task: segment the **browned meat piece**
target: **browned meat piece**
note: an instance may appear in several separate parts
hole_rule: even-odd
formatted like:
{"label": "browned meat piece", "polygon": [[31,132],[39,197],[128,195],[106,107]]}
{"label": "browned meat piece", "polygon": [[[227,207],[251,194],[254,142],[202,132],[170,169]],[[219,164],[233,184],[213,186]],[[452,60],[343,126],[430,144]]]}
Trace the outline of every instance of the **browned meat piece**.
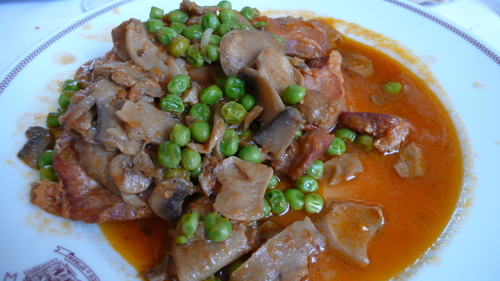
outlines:
{"label": "browned meat piece", "polygon": [[266,46],[258,56],[256,62],[257,70],[272,83],[278,94],[281,96],[285,88],[290,85],[301,84],[303,77],[299,70],[292,66],[292,65],[285,55],[271,46]]}
{"label": "browned meat piece", "polygon": [[327,55],[328,52],[331,48],[327,33],[325,29],[325,25],[310,21],[306,21],[299,19],[290,17],[271,19],[265,16],[256,19],[254,20],[268,23],[268,27],[263,27],[265,31],[278,36],[284,40],[285,53],[290,56],[297,56],[306,59],[310,59]]}
{"label": "browned meat piece", "polygon": [[275,38],[264,32],[257,30],[232,30],[232,31],[223,36],[220,45],[220,62],[226,76],[236,75],[242,67],[248,67],[252,68],[255,66],[257,58],[264,48],[270,46],[274,47],[279,53],[283,54],[284,52],[283,46]]}
{"label": "browned meat piece", "polygon": [[25,134],[27,136],[28,140],[23,147],[18,153],[18,158],[22,159],[26,164],[35,169],[39,169],[38,161],[43,152],[54,147],[54,137],[50,131],[42,127],[38,126],[32,126],[34,127],[29,127]]}
{"label": "browned meat piece", "polygon": [[373,206],[368,206],[360,203],[350,202],[337,202],[333,201],[322,213],[316,224],[320,232],[324,234],[328,239],[330,245],[340,252],[351,261],[360,266],[364,266],[369,263],[368,250],[369,244],[377,232],[384,223],[384,219],[382,211],[379,207]]}
{"label": "browned meat piece", "polygon": [[406,178],[412,177],[416,177],[424,175],[423,161],[423,157],[422,152],[419,146],[412,142],[412,143],[403,148],[399,155],[399,159],[398,163],[394,165],[394,167],[400,176]]}
{"label": "browned meat piece", "polygon": [[202,161],[202,171],[200,174],[198,179],[199,181],[202,192],[207,196],[212,195],[215,191],[217,184],[217,178],[215,177],[214,170],[218,163],[221,159],[210,155],[206,155]]}
{"label": "browned meat piece", "polygon": [[83,65],[79,67],[75,75],[75,80],[78,81],[80,89],[84,89],[88,87],[92,82],[94,82],[93,76],[92,74],[94,70],[95,63],[101,59],[102,58],[97,58],[89,61],[83,64]]}
{"label": "browned meat piece", "polygon": [[216,6],[200,6],[195,3],[195,2],[188,0],[182,0],[181,4],[180,5],[180,9],[190,14],[202,15],[208,12],[211,12],[216,13],[219,9],[220,11],[220,7]]}
{"label": "browned meat piece", "polygon": [[120,59],[124,61],[128,61],[132,59],[131,58],[126,48],[126,42],[125,38],[127,30],[127,26],[131,23],[134,22],[134,19],[130,19],[128,20],[123,22],[118,26],[112,29],[112,30],[111,34],[114,47],[114,50]]}
{"label": "browned meat piece", "polygon": [[304,121],[299,113],[293,108],[287,108],[263,128],[254,135],[254,140],[261,148],[262,153],[269,154],[272,160],[276,160],[280,158],[283,153],[293,141],[295,133],[303,122]]}
{"label": "browned meat piece", "polygon": [[359,133],[363,133],[368,134],[374,137],[374,147],[379,151],[385,154],[397,153],[406,139],[410,131],[411,124],[404,119],[394,115],[360,112],[344,112],[339,117],[339,124],[342,126],[347,127]]}
{"label": "browned meat piece", "polygon": [[372,63],[372,61],[363,55],[350,53],[344,53],[346,54],[342,54],[342,66],[349,70],[357,73],[365,77],[372,75],[374,71]]}
{"label": "browned meat piece", "polygon": [[304,220],[295,222],[270,239],[263,245],[246,261],[236,270],[231,275],[230,280],[246,281],[261,280],[275,280],[300,281],[309,274],[309,263],[313,262],[316,255],[323,251],[326,243],[325,238],[316,228],[309,218],[306,216]]}
{"label": "browned meat piece", "polygon": [[117,111],[116,115],[126,124],[125,128],[127,131],[130,139],[139,140],[155,145],[159,145],[163,142],[169,139],[171,129],[178,121],[173,118],[170,113],[156,108],[156,107],[142,100],[136,103],[129,100],[126,101],[121,110]]}
{"label": "browned meat piece", "polygon": [[204,280],[224,267],[239,259],[241,257],[251,251],[254,242],[249,239],[252,235],[247,235],[246,227],[242,224],[233,224],[231,236],[222,242],[214,242],[204,239],[196,239],[184,245],[174,244],[172,253],[177,270],[178,277],[180,281],[200,281]]}
{"label": "browned meat piece", "polygon": [[270,80],[263,76],[260,72],[248,67],[242,67],[239,72],[238,77],[245,81],[247,86],[257,99],[259,104],[263,106],[262,114],[260,118],[262,118],[262,126],[264,126],[271,121],[286,108],[279,94],[274,87]]}
{"label": "browned meat piece", "polygon": [[61,212],[63,197],[62,199],[63,189],[63,184],[61,181],[57,182],[52,182],[48,179],[44,179],[41,183],[31,183],[32,189],[33,197],[32,203],[45,211],[58,216],[62,216]]}
{"label": "browned meat piece", "polygon": [[216,168],[214,172],[218,180],[222,185],[221,189],[215,200],[214,209],[222,215],[231,219],[243,221],[252,221],[260,219],[264,217],[263,206],[264,195],[268,184],[273,174],[273,169],[263,164],[248,162],[233,156],[223,160]]}
{"label": "browned meat piece", "polygon": [[88,176],[95,180],[112,192],[119,195],[120,193],[110,173],[110,161],[119,153],[116,151],[109,151],[103,146],[99,144],[91,144],[82,139],[75,140],[75,149],[79,155],[79,164],[84,169]]}
{"label": "browned meat piece", "polygon": [[78,153],[75,149],[75,138],[65,134],[57,141],[56,146],[57,155],[54,159],[53,166],[63,184],[61,197],[62,201],[60,211],[62,217],[73,220],[82,221],[88,223],[98,223],[106,221],[127,220],[149,217],[153,214],[149,207],[145,206],[139,208],[133,207],[125,203],[120,195],[116,195],[88,176],[84,169],[80,166]]}
{"label": "browned meat piece", "polygon": [[319,124],[324,118],[328,112],[328,101],[326,96],[324,92],[320,91],[311,90],[307,90],[306,95],[303,101],[299,103],[297,107],[302,114],[306,122],[312,124]]}
{"label": "browned meat piece", "polygon": [[275,167],[279,170],[288,174],[292,180],[296,180],[309,168],[311,164],[324,154],[324,153],[328,148],[333,140],[334,135],[330,135],[326,129],[322,128],[316,128],[307,132],[298,139],[299,140],[290,146],[279,161],[276,161],[277,165],[281,165],[281,167]]}
{"label": "browned meat piece", "polygon": [[184,200],[187,196],[193,194],[195,190],[192,183],[180,178],[168,178],[159,183],[156,187],[148,200],[150,208],[160,217],[165,220],[173,222],[177,221],[181,217]]}
{"label": "browned meat piece", "polygon": [[336,185],[336,184],[353,179],[360,173],[364,171],[363,165],[359,158],[356,154],[350,153],[344,153],[329,160],[324,163],[325,167],[324,175],[321,179],[321,183],[326,186]]}
{"label": "browned meat piece", "polygon": [[124,154],[120,154],[113,158],[109,163],[109,172],[117,187],[121,192],[129,195],[142,193],[152,184],[152,177],[154,174],[154,164],[146,153],[143,151],[133,157]]}

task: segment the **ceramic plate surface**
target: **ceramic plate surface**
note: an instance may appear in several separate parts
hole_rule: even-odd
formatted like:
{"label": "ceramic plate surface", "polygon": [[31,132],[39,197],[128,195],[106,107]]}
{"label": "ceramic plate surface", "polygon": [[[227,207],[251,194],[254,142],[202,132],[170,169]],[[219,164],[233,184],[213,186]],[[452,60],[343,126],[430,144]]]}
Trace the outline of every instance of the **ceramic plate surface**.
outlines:
{"label": "ceramic plate surface", "polygon": [[[457,225],[443,240],[450,240],[442,246],[434,258],[426,260],[425,264],[410,280],[498,280],[500,273],[500,244],[497,237],[500,232],[500,171],[497,165],[500,158],[500,60],[499,53],[464,30],[417,5],[394,0],[306,1],[300,0],[248,1],[232,0],[235,10],[247,5],[264,10],[278,9],[310,10],[321,16],[328,16],[352,23],[381,34],[403,46],[412,57],[419,59],[420,63],[411,65],[423,78],[429,81],[451,113],[460,135],[467,169],[467,191],[462,199],[467,198],[465,211],[460,214]],[[79,66],[88,60],[102,55],[111,48],[110,30],[121,22],[132,17],[147,20],[152,4],[168,11],[178,7],[177,1],[128,0],[111,3],[107,6],[90,12],[72,21],[30,49],[0,76],[0,113],[3,132],[0,141],[0,187],[2,191],[0,198],[0,280],[41,280],[43,275],[66,274],[68,280],[138,280],[136,271],[123,260],[107,243],[97,226],[68,221],[45,213],[29,203],[29,183],[36,180],[38,174],[17,159],[16,155],[26,140],[24,133],[31,124],[43,125],[46,114],[56,108],[58,93],[57,82],[73,75]],[[373,41],[347,28],[348,35],[383,49],[383,41]],[[213,5],[217,2],[203,0],[198,4]]]}

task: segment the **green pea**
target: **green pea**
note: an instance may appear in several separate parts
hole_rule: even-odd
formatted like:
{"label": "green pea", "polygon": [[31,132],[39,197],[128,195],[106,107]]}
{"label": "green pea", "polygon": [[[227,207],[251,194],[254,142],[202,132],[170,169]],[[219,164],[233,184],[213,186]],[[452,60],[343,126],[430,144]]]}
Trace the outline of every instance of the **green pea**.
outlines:
{"label": "green pea", "polygon": [[175,9],[170,12],[167,17],[170,22],[172,23],[176,22],[180,22],[185,23],[188,19],[188,14],[185,12],[179,9]]}
{"label": "green pea", "polygon": [[171,141],[167,141],[160,144],[158,151],[158,162],[159,162],[161,166],[168,168],[174,168],[179,165],[179,164],[181,160],[181,149],[179,145],[178,144]]}
{"label": "green pea", "polygon": [[365,134],[360,134],[362,135],[357,135],[354,141],[356,144],[360,146],[364,149],[368,151],[372,150],[374,146],[374,140],[372,136]]}
{"label": "green pea", "polygon": [[214,242],[221,242],[227,239],[230,235],[232,231],[232,225],[228,218],[221,217],[218,213],[214,212],[205,216],[203,219],[205,235],[208,239]]}
{"label": "green pea", "polygon": [[203,103],[198,103],[194,105],[193,105],[190,110],[188,114],[197,120],[203,120],[207,122],[211,119],[211,115],[212,115],[210,108],[207,104]]}
{"label": "green pea", "polygon": [[297,139],[302,136],[303,133],[302,130],[298,129],[299,130],[296,130],[294,134],[294,138]]}
{"label": "green pea", "polygon": [[246,19],[250,21],[254,18],[255,14],[255,13],[254,9],[248,6],[245,6],[241,11],[241,13]]}
{"label": "green pea", "polygon": [[192,24],[183,29],[182,34],[184,36],[189,39],[199,39],[202,37],[203,33],[203,29],[201,25],[199,24]]}
{"label": "green pea", "polygon": [[40,180],[48,179],[49,180],[53,182],[57,182],[59,180],[57,174],[54,169],[52,165],[46,165],[39,170],[39,176]]}
{"label": "green pea", "polygon": [[233,129],[226,129],[222,138],[219,145],[221,153],[225,156],[229,157],[230,156],[235,155],[238,150],[239,142],[239,138],[235,130]]}
{"label": "green pea", "polygon": [[223,75],[217,77],[215,83],[220,89],[224,89],[225,88],[225,84],[227,80],[227,77]]}
{"label": "green pea", "polygon": [[276,39],[280,44],[284,45],[284,39],[283,39],[280,37],[274,34],[270,33],[269,35],[270,35]]}
{"label": "green pea", "polygon": [[63,82],[62,91],[63,92],[76,92],[80,90],[80,88],[78,83],[79,82],[73,79],[67,79]]}
{"label": "green pea", "polygon": [[146,30],[150,33],[156,33],[157,29],[158,30],[165,26],[164,25],[163,21],[156,19],[151,18],[146,21]]}
{"label": "green pea", "polygon": [[324,165],[323,161],[319,160],[317,160],[313,162],[306,172],[306,174],[316,179],[319,179],[323,177],[324,171]]}
{"label": "green pea", "polygon": [[220,58],[220,54],[219,49],[217,46],[210,44],[208,44],[205,48],[205,58],[210,62],[218,62]]}
{"label": "green pea", "polygon": [[403,91],[403,86],[401,83],[397,82],[388,82],[382,87],[385,92],[391,95],[395,96],[401,94]]}
{"label": "green pea", "polygon": [[342,128],[335,131],[335,136],[340,138],[344,140],[345,141],[353,141],[355,138],[356,137],[356,133],[353,131],[347,128]]}
{"label": "green pea", "polygon": [[180,147],[184,146],[191,141],[191,137],[189,128],[180,123],[176,123],[172,128],[170,135],[170,141],[177,143]]}
{"label": "green pea", "polygon": [[289,205],[288,201],[287,201],[285,196],[281,190],[277,189],[269,189],[265,194],[265,199],[268,200],[272,213],[277,214],[283,213],[284,212],[288,209]]}
{"label": "green pea", "polygon": [[185,108],[184,104],[181,98],[177,95],[173,94],[169,94],[160,100],[160,108],[165,111],[171,112],[182,113],[184,112]]}
{"label": "green pea", "polygon": [[248,130],[244,130],[240,131],[239,136],[239,146],[242,147],[246,146],[246,144],[247,144],[252,140],[253,136],[253,135],[252,131]]}
{"label": "green pea", "polygon": [[61,93],[58,99],[58,103],[61,108],[66,108],[70,105],[70,101],[73,96],[74,96],[75,92],[70,91],[66,91],[62,93]]}
{"label": "green pea", "polygon": [[224,87],[226,96],[233,99],[237,99],[244,95],[245,93],[245,82],[237,77],[238,76],[234,75],[227,78],[226,82]]}
{"label": "green pea", "polygon": [[239,29],[239,27],[240,27],[238,23],[234,21],[228,21],[230,22],[225,22],[221,24],[221,25],[217,31],[217,34],[222,37],[229,32],[234,29]]}
{"label": "green pea", "polygon": [[188,76],[184,74],[181,74],[177,75],[173,78],[171,80],[167,85],[167,89],[169,93],[173,94],[180,95],[190,87],[191,83],[189,76]]}
{"label": "green pea", "polygon": [[39,166],[39,168],[43,168],[45,166],[51,165],[53,164],[53,160],[56,154],[56,151],[52,150],[45,150],[39,158],[38,162]]}
{"label": "green pea", "polygon": [[237,29],[242,30],[251,30],[253,29],[249,26],[245,24],[241,23],[239,23],[239,28]]}
{"label": "green pea", "polygon": [[253,95],[249,94],[246,94],[241,97],[240,102],[243,106],[247,112],[251,111],[256,104],[257,100],[256,99]]}
{"label": "green pea", "polygon": [[160,8],[153,6],[152,5],[150,12],[149,17],[155,19],[162,19],[164,15],[164,10]]}
{"label": "green pea", "polygon": [[228,9],[220,12],[219,16],[220,22],[225,23],[232,22],[236,22],[237,19],[236,14],[235,12],[230,9]]}
{"label": "green pea", "polygon": [[173,38],[167,47],[169,54],[177,58],[185,56],[186,52],[188,49],[190,45],[190,41],[188,39],[183,36],[178,36],[174,38]]}
{"label": "green pea", "polygon": [[199,225],[200,219],[200,214],[197,212],[194,212],[190,213],[186,213],[182,215],[181,220],[181,224],[182,230],[184,234],[187,238],[189,238],[193,237]]}
{"label": "green pea", "polygon": [[195,120],[195,121],[189,124],[188,126],[190,130],[192,139],[197,142],[200,143],[205,143],[209,138],[211,133],[211,129],[209,125],[206,121],[200,120]]}
{"label": "green pea", "polygon": [[324,200],[319,194],[315,193],[311,193],[304,196],[304,207],[307,213],[311,214],[318,213],[323,209],[325,203]]}
{"label": "green pea", "polygon": [[268,183],[267,188],[270,189],[275,188],[277,185],[279,181],[278,177],[277,177],[274,173]]}
{"label": "green pea", "polygon": [[319,185],[316,179],[308,175],[302,175],[295,183],[295,187],[299,190],[305,193],[315,192],[319,189]]}
{"label": "green pea", "polygon": [[255,23],[252,25],[256,28],[267,27],[268,25],[268,23],[264,22],[259,22]]}
{"label": "green pea", "polygon": [[204,30],[211,28],[215,31],[218,29],[221,24],[218,17],[212,12],[206,12],[202,17],[202,26]]}
{"label": "green pea", "polygon": [[264,198],[263,201],[263,209],[264,217],[269,217],[271,214],[271,207],[268,200]]}
{"label": "green pea", "polygon": [[180,235],[178,236],[177,236],[175,240],[177,244],[182,245],[184,245],[188,243],[189,239],[184,235]]}
{"label": "green pea", "polygon": [[61,126],[61,125],[59,121],[59,117],[63,114],[62,112],[58,110],[59,111],[53,111],[48,113],[46,121],[47,126],[51,128],[56,128]]}
{"label": "green pea", "polygon": [[222,9],[226,10],[230,10],[232,9],[232,5],[230,1],[221,1],[216,5]]}
{"label": "green pea", "polygon": [[284,90],[282,96],[283,101],[288,104],[295,104],[301,102],[304,98],[306,94],[306,91],[302,86],[298,85],[288,85]]}
{"label": "green pea", "polygon": [[200,165],[195,169],[190,171],[190,175],[191,179],[197,180],[203,169],[203,167],[204,166]]}
{"label": "green pea", "polygon": [[198,68],[199,68],[203,66],[205,62],[204,58],[201,52],[197,46],[191,45],[188,49],[186,53],[186,59],[190,62],[193,67]]}
{"label": "green pea", "polygon": [[174,22],[170,24],[170,28],[174,29],[178,34],[181,34],[183,29],[187,27],[186,26],[184,23],[180,22]]}
{"label": "green pea", "polygon": [[183,147],[181,151],[181,161],[180,163],[182,167],[189,171],[193,170],[200,166],[201,162],[201,156],[200,154],[189,147]]}
{"label": "green pea", "polygon": [[304,207],[305,202],[304,197],[305,197],[304,193],[297,189],[289,189],[284,192],[285,197],[289,203],[290,204],[290,208],[295,211],[299,211],[303,209]]}
{"label": "green pea", "polygon": [[335,137],[327,150],[327,154],[332,156],[339,155],[343,154],[346,150],[346,145],[344,140],[338,137]]}
{"label": "green pea", "polygon": [[173,178],[180,178],[185,180],[188,181],[190,180],[190,172],[183,168],[179,167],[174,167],[176,168],[169,169],[164,175],[164,179]]}
{"label": "green pea", "polygon": [[159,42],[163,45],[168,46],[172,39],[178,36],[178,33],[173,29],[169,27],[161,27],[159,30],[158,38],[157,38]]}
{"label": "green pea", "polygon": [[246,116],[247,112],[244,107],[240,104],[236,102],[232,101],[230,101],[222,106],[221,110],[221,114],[226,123],[233,124],[231,125],[241,124],[244,120]]}
{"label": "green pea", "polygon": [[223,96],[222,90],[217,86],[216,85],[212,85],[200,91],[200,101],[209,105],[213,105],[222,100]]}
{"label": "green pea", "polygon": [[209,44],[216,46],[219,46],[221,41],[221,37],[217,35],[213,34],[212,34],[209,39]]}
{"label": "green pea", "polygon": [[259,148],[255,145],[248,145],[244,147],[238,152],[238,157],[243,160],[250,162],[256,163],[260,163],[264,160],[263,159],[262,153],[261,153]]}

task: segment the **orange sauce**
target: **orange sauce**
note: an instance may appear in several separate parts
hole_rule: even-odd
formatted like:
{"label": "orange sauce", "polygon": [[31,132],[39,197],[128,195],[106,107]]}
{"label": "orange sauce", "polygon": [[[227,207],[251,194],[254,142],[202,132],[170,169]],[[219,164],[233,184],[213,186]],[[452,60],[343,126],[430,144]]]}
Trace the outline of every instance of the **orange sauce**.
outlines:
{"label": "orange sauce", "polygon": [[[457,134],[449,116],[441,103],[424,82],[395,60],[371,47],[346,39],[337,49],[342,53],[351,52],[361,54],[369,58],[373,63],[375,74],[365,77],[349,72],[344,72],[350,110],[392,114],[405,118],[413,125],[409,140],[419,145],[423,152],[425,175],[417,178],[401,178],[393,167],[398,161],[398,154],[383,156],[375,152],[362,152],[352,145],[348,145],[348,151],[358,151],[365,171],[352,180],[333,186],[323,186],[321,191],[325,198],[354,200],[381,207],[386,221],[369,246],[370,264],[362,269],[337,257],[331,249],[324,251],[312,266],[310,280],[387,280],[401,272],[424,254],[444,230],[451,218],[457,205],[461,190],[463,173],[463,164]],[[113,247],[142,274],[147,269],[152,267],[161,256],[161,250],[166,239],[166,223],[158,219],[107,223],[101,224],[102,231]],[[398,81],[404,83],[405,93],[397,98],[389,98],[384,96],[381,86],[390,81]],[[285,226],[304,216],[304,212],[291,212],[271,219]],[[373,101],[375,96],[378,104]]]}

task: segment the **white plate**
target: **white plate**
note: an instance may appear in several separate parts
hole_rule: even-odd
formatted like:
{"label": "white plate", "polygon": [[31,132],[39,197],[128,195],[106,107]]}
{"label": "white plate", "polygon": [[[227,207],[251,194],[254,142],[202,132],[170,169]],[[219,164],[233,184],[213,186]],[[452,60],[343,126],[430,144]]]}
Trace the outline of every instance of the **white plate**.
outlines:
{"label": "white plate", "polygon": [[[471,186],[467,195],[472,197],[448,241],[411,280],[500,280],[500,244],[497,237],[500,232],[500,179],[497,164],[500,157],[500,109],[500,56],[489,47],[464,30],[414,4],[393,0],[307,1],[299,0],[249,1],[231,0],[236,10],[248,5],[262,9],[293,9],[314,11],[321,16],[329,16],[357,24],[398,41],[429,67],[419,65],[417,69],[426,78],[430,71],[438,83],[431,83],[450,111],[460,133]],[[177,7],[177,1],[147,0],[140,1],[127,0],[116,2],[77,18],[29,50],[0,76],[0,115],[3,136],[0,141],[0,179],[2,192],[0,198],[0,280],[20,280],[29,277],[40,281],[33,276],[59,269],[70,272],[80,280],[138,280],[136,273],[107,243],[96,226],[67,221],[43,212],[29,203],[29,182],[36,180],[36,174],[17,159],[16,154],[25,141],[24,132],[28,126],[35,124],[43,125],[45,113],[55,109],[57,93],[55,83],[73,75],[79,65],[111,49],[110,30],[124,20],[133,17],[146,20],[152,5],[169,10]],[[213,4],[217,2],[204,0],[199,4]]]}

